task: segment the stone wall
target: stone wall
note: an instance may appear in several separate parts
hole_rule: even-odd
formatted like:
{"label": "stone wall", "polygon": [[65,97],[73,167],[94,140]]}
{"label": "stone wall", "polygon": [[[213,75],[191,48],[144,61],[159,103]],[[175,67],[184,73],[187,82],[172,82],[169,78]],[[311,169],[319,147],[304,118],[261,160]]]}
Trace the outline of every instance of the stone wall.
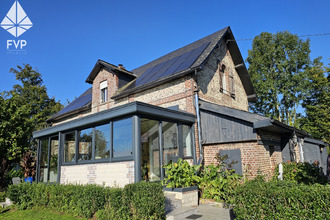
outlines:
{"label": "stone wall", "polygon": [[[220,46],[214,50],[205,64],[205,66],[202,71],[198,73],[197,81],[200,91],[199,96],[204,99],[214,103],[229,107],[246,111],[248,111],[248,104],[247,95],[245,91],[242,83],[233,63],[232,58],[228,49],[225,43],[221,42]],[[220,63],[226,66],[226,71],[233,73],[235,96],[234,99],[229,92],[225,91],[221,92],[220,89],[220,73],[218,69],[218,60],[220,60]],[[226,84],[229,89],[228,81],[229,77],[227,72],[227,79]]]}
{"label": "stone wall", "polygon": [[126,161],[124,162],[102,163],[73,165],[61,166],[61,174],[60,183],[63,184],[71,183],[76,184],[98,184],[112,187],[115,186],[123,187],[127,184],[134,183],[134,161]]}

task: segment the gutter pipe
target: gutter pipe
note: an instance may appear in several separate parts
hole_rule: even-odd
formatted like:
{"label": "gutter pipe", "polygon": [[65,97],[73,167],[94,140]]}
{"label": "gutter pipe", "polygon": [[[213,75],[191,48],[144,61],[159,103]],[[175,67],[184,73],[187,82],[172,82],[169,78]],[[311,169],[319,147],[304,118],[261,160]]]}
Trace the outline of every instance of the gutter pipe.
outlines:
{"label": "gutter pipe", "polygon": [[[198,136],[198,142],[200,155],[199,155],[200,157],[198,163],[199,166],[204,158],[203,157],[202,147],[201,132],[201,126],[200,117],[199,102],[198,91],[199,90],[195,91],[195,104],[197,119]],[[195,77],[197,74],[197,68],[195,71]],[[197,79],[196,77],[196,81],[197,83]]]}

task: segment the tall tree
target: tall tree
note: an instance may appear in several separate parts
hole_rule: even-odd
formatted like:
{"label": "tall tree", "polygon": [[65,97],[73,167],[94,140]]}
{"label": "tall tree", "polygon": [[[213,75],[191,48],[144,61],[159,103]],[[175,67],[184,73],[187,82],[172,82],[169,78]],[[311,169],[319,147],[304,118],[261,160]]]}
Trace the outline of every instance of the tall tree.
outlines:
{"label": "tall tree", "polygon": [[306,116],[301,119],[301,128],[311,134],[313,138],[320,139],[330,143],[330,74],[329,76],[330,68],[325,66],[321,61],[321,58],[318,58],[313,61],[313,65],[307,69],[307,71],[311,84],[310,83],[309,94],[303,102],[303,106],[305,109]]}
{"label": "tall tree", "polygon": [[310,63],[310,45],[309,40],[303,41],[297,36],[286,31],[273,34],[265,32],[254,38],[251,50],[248,51],[249,72],[251,76],[251,79],[256,91],[257,97],[256,103],[249,106],[253,112],[260,113],[278,120],[292,126],[297,126],[297,110],[305,96],[307,91],[307,86],[308,82],[305,70]]}
{"label": "tall tree", "polygon": [[59,111],[63,106],[53,98],[49,98],[46,87],[43,83],[40,73],[27,64],[23,67],[19,66],[15,69],[11,69],[10,72],[14,73],[20,84],[14,85],[11,91],[0,93],[0,160],[6,158],[8,164],[13,163],[18,163],[23,155],[29,150],[32,144],[32,132],[41,128],[44,124],[46,119],[51,115]]}

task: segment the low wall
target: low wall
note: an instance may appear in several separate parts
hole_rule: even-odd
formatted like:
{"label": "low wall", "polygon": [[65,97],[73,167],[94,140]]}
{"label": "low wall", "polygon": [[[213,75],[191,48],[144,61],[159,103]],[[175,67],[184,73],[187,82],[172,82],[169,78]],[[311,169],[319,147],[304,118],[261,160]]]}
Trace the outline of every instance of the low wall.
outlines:
{"label": "low wall", "polygon": [[91,164],[69,165],[65,166],[61,166],[61,174],[60,183],[63,184],[71,183],[76,184],[97,184],[114,187],[115,186],[123,187],[127,184],[134,183],[134,161],[127,161],[123,162],[103,163]]}

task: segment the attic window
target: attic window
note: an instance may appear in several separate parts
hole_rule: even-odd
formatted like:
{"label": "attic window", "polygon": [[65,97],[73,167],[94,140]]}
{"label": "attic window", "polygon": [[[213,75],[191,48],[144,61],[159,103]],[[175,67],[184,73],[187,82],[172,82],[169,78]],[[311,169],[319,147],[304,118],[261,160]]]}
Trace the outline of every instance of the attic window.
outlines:
{"label": "attic window", "polygon": [[100,83],[100,91],[101,103],[103,103],[107,101],[108,101],[108,94],[107,81],[104,81]]}
{"label": "attic window", "polygon": [[235,98],[234,79],[233,72],[234,71],[226,67],[226,66],[219,61],[218,64],[218,69],[220,80],[220,92],[226,94],[230,95],[233,98]]}

